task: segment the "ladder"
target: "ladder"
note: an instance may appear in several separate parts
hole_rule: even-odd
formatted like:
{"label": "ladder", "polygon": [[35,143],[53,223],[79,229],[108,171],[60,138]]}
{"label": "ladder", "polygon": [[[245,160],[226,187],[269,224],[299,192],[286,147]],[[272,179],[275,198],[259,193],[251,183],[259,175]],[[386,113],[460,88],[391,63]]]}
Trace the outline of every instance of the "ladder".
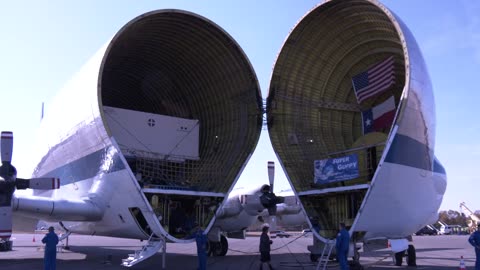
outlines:
{"label": "ladder", "polygon": [[319,259],[316,270],[323,269],[321,270],[325,270],[329,261],[332,250],[336,243],[335,240],[327,240],[324,245],[321,256]]}
{"label": "ladder", "polygon": [[129,254],[129,257],[125,259],[122,259],[122,263],[121,265],[126,267],[130,267],[147,259],[154,255],[160,250],[165,251],[166,249],[166,242],[164,237],[158,238],[154,238],[154,233],[152,233],[149,238],[146,245],[140,250],[135,251],[133,254]]}

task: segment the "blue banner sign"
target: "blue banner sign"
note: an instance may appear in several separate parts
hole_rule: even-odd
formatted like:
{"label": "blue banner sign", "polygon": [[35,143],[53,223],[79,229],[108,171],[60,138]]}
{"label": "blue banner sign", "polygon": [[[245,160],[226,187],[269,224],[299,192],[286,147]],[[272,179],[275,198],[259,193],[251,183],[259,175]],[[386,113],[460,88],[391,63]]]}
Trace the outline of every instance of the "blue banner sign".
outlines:
{"label": "blue banner sign", "polygon": [[359,177],[358,162],[358,158],[356,154],[352,154],[343,157],[327,159],[319,160],[314,160],[314,180],[315,184],[323,184],[353,179]]}

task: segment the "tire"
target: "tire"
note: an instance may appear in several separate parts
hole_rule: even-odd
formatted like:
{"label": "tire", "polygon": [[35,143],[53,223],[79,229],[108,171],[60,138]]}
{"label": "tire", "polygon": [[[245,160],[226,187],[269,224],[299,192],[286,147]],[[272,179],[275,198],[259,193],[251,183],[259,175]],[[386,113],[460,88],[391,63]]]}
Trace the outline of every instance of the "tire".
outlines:
{"label": "tire", "polygon": [[310,256],[310,257],[311,262],[315,262],[314,263],[318,261],[319,256],[315,254],[311,253]]}
{"label": "tire", "polygon": [[413,245],[409,245],[409,246],[407,250],[407,265],[410,266],[417,266],[416,263],[416,251]]}
{"label": "tire", "polygon": [[403,256],[404,258],[405,251],[401,251],[403,252],[398,252],[394,254],[394,262],[396,266],[401,266],[403,261]]}
{"label": "tire", "polygon": [[227,238],[223,235],[221,235],[220,244],[221,242],[221,249],[220,256],[225,256],[227,254],[228,250],[228,242]]}
{"label": "tire", "polygon": [[213,256],[224,256],[227,254],[228,250],[228,242],[225,236],[221,235],[220,240],[220,242],[209,242],[209,246],[211,247],[209,253],[210,251],[209,256],[210,254]]}
{"label": "tire", "polygon": [[354,257],[353,255],[352,259],[354,262],[359,264],[360,260],[360,255],[359,251],[355,249],[354,252]]}
{"label": "tire", "polygon": [[213,256],[213,248],[215,245],[216,244],[210,241],[207,241],[207,249],[206,247],[207,256]]}

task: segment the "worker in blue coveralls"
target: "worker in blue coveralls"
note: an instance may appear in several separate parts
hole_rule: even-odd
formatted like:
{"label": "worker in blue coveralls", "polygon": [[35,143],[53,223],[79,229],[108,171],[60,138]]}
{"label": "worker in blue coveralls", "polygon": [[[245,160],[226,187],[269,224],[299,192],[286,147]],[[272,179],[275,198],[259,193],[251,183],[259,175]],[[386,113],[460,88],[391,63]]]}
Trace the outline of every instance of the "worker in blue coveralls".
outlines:
{"label": "worker in blue coveralls", "polygon": [[340,231],[339,232],[336,239],[336,252],[337,258],[339,262],[341,270],[349,270],[348,261],[347,262],[348,252],[349,248],[350,236],[348,232],[345,227],[345,223],[340,223],[339,226]]}
{"label": "worker in blue coveralls", "polygon": [[56,247],[59,241],[58,237],[55,233],[53,227],[49,227],[48,231],[49,231],[44,237],[41,242],[45,244],[44,265],[44,269],[47,270],[55,270],[56,268]]}
{"label": "worker in blue coveralls", "polygon": [[194,227],[193,237],[195,238],[197,247],[197,252],[199,267],[198,265],[198,270],[206,270],[207,258],[207,241],[208,241],[207,237],[204,233],[204,232],[201,228],[197,222],[194,223],[195,229]]}
{"label": "worker in blue coveralls", "polygon": [[475,270],[480,270],[480,223],[478,223],[477,226],[477,230],[471,234],[468,240],[471,245],[475,248],[476,260],[475,266]]}

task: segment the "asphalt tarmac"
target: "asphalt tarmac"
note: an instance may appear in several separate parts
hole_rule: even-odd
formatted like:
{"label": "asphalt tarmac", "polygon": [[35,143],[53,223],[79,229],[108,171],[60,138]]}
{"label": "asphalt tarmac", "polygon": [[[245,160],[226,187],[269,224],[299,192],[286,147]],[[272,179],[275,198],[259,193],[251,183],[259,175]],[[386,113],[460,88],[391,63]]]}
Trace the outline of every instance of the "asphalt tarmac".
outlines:
{"label": "asphalt tarmac", "polygon": [[[430,269],[434,270],[459,269],[460,261],[460,256],[463,256],[467,269],[473,269],[475,262],[475,253],[472,247],[467,242],[468,236],[414,236],[414,243],[416,247],[417,264],[416,268],[404,266],[394,266],[391,252],[387,249],[371,252],[362,252],[360,260],[365,269],[377,270],[384,269]],[[121,260],[142,247],[142,243],[137,240],[92,236],[71,235],[69,239],[70,250],[62,250],[57,253],[57,270],[127,269],[120,266]],[[43,247],[41,243],[42,234],[13,234],[14,242],[13,251],[7,252],[0,252],[0,270],[20,270],[43,269]],[[289,238],[279,238],[273,239],[272,252],[272,264],[275,269],[316,269],[316,264],[311,263],[307,245],[312,245],[312,238],[294,234]],[[245,240],[229,239],[229,250],[226,257],[209,257],[207,269],[233,270],[238,269],[259,269],[258,238],[253,236]],[[197,269],[196,247],[194,243],[188,244],[179,244],[167,243],[166,269]],[[130,269],[162,269],[162,252],[156,255]],[[339,269],[338,264],[334,262],[328,264],[328,269]]]}

